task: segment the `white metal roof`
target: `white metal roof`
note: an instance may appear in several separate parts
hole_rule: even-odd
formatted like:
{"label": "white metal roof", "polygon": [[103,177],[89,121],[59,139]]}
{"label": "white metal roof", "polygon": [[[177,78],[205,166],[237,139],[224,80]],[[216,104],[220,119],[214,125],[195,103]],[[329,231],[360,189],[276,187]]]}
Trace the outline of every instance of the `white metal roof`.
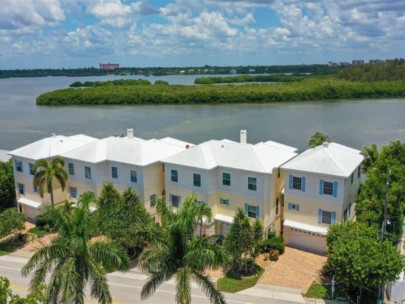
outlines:
{"label": "white metal roof", "polygon": [[9,155],[14,156],[27,158],[36,160],[41,159],[57,156],[92,142],[96,141],[98,139],[88,136],[79,134],[79,135],[70,136],[56,135],[51,136],[32,143],[9,152]]}
{"label": "white metal roof", "polygon": [[42,203],[31,200],[24,197],[22,197],[18,199],[18,203],[32,207],[36,209],[40,209],[42,205]]}
{"label": "white metal roof", "polygon": [[290,220],[285,220],[283,225],[289,227],[297,229],[300,229],[305,231],[312,232],[324,235],[328,234],[327,233],[327,229],[323,227],[316,226],[298,222]]}
{"label": "white metal roof", "polygon": [[282,168],[300,171],[345,177],[349,177],[353,172],[361,163],[363,161],[363,157],[360,153],[362,152],[336,143],[325,143],[321,145],[305,151],[282,166]]}
{"label": "white metal roof", "polygon": [[143,140],[138,138],[118,137],[109,137],[95,141],[71,151],[63,154],[62,157],[79,160],[92,163],[97,163],[105,161],[113,161],[143,166],[159,161],[165,158],[185,150],[187,145],[192,147],[192,144],[168,138],[161,140],[157,139]]}
{"label": "white metal roof", "polygon": [[237,169],[265,173],[271,173],[274,167],[278,167],[298,154],[290,150],[294,148],[287,149],[274,145],[263,143],[259,143],[255,145],[238,143],[226,140],[211,140],[192,147],[185,151],[172,156],[164,160],[165,163],[175,164],[180,165],[204,169],[212,169],[218,166]]}
{"label": "white metal roof", "polygon": [[220,214],[216,214],[214,218],[216,220],[228,223],[233,223],[233,217],[227,216]]}

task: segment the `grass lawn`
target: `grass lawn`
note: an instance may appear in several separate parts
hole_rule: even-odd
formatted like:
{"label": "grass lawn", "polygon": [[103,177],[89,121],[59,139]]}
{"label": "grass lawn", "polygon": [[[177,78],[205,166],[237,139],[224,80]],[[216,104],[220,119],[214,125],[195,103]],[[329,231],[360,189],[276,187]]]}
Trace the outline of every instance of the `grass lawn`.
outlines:
{"label": "grass lawn", "polygon": [[340,290],[337,288],[335,288],[334,296],[332,299],[331,286],[329,285],[325,285],[317,284],[313,283],[310,287],[304,297],[330,300],[337,299],[335,300],[345,299],[347,298],[344,292]]}
{"label": "grass lawn", "polygon": [[44,230],[37,227],[34,227],[30,229],[29,228],[28,233],[33,234],[39,238],[41,238],[47,234],[50,234]]}
{"label": "grass lawn", "polygon": [[227,274],[225,277],[218,279],[217,284],[218,291],[219,290],[225,292],[234,293],[255,286],[257,282],[261,276],[264,272],[264,269],[257,265],[256,266],[258,269],[258,273],[254,276],[250,278],[239,278],[229,277]]}

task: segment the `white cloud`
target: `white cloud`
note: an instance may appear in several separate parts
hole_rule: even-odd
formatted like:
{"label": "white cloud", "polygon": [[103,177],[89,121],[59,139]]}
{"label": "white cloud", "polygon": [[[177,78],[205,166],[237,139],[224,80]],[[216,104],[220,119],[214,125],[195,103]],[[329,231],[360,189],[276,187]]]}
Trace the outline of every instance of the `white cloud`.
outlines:
{"label": "white cloud", "polygon": [[26,27],[36,26],[53,25],[65,19],[64,13],[58,0],[44,0],[28,1],[2,0],[0,12],[0,29],[7,30],[14,30]]}

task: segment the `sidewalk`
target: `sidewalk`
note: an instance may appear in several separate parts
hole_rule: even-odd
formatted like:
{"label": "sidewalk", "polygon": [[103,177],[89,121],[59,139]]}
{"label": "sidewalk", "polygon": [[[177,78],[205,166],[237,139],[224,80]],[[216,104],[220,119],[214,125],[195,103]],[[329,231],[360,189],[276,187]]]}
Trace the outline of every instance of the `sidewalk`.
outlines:
{"label": "sidewalk", "polygon": [[271,299],[284,301],[288,301],[292,303],[306,303],[299,289],[290,288],[271,285],[258,284],[253,287],[236,293],[236,294],[247,295]]}

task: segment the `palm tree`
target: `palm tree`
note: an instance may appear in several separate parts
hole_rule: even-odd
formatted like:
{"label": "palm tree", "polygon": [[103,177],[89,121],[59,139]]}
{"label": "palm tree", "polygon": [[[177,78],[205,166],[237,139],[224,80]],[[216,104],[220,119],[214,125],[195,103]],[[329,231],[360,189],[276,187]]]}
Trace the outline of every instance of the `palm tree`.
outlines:
{"label": "palm tree", "polygon": [[200,285],[212,303],[225,303],[224,297],[216,288],[214,284],[207,275],[203,273],[207,267],[216,269],[227,263],[227,258],[223,249],[218,245],[207,238],[193,237],[193,233],[199,221],[198,214],[198,207],[193,196],[188,196],[179,210],[175,211],[168,207],[163,201],[159,200],[156,205],[158,213],[161,218],[162,226],[161,233],[140,256],[140,267],[150,275],[141,292],[141,298],[146,299],[150,297],[162,283],[169,280],[174,276],[176,279],[176,294],[175,299],[176,303],[187,304],[191,302],[191,279]]}
{"label": "palm tree", "polygon": [[373,167],[374,163],[378,160],[380,154],[376,145],[377,144],[373,144],[369,146],[365,146],[361,149],[361,153],[363,154],[365,158],[363,162],[363,172],[366,173],[367,173],[369,169]]}
{"label": "palm tree", "polygon": [[197,204],[197,215],[199,223],[199,234],[201,238],[202,236],[202,227],[204,223],[204,218],[206,218],[210,223],[212,215],[211,208],[204,202]]}
{"label": "palm tree", "polygon": [[67,203],[61,208],[53,209],[54,212],[49,213],[55,223],[55,227],[59,235],[48,245],[38,250],[22,269],[23,277],[34,271],[30,286],[45,283],[46,275],[50,272],[50,277],[47,289],[49,303],[76,303],[80,304],[84,303],[86,283],[90,283],[91,296],[98,299],[99,303],[113,303],[106,278],[107,272],[115,270],[125,270],[129,264],[129,260],[123,249],[108,240],[91,241],[91,229],[92,223],[90,215],[89,204],[95,199],[93,194],[89,192],[82,195],[75,206]]}
{"label": "palm tree", "polygon": [[53,186],[53,180],[56,179],[61,186],[63,192],[64,191],[68,177],[68,175],[64,167],[64,162],[63,158],[57,156],[51,160],[41,159],[36,161],[33,166],[34,177],[33,182],[34,187],[38,187],[41,197],[44,197],[45,188],[48,193],[50,194],[52,207],[54,207]]}
{"label": "palm tree", "polygon": [[324,134],[321,132],[317,131],[314,135],[312,135],[308,143],[309,147],[312,148],[313,148],[322,144],[325,142],[329,142],[329,138],[328,135]]}

